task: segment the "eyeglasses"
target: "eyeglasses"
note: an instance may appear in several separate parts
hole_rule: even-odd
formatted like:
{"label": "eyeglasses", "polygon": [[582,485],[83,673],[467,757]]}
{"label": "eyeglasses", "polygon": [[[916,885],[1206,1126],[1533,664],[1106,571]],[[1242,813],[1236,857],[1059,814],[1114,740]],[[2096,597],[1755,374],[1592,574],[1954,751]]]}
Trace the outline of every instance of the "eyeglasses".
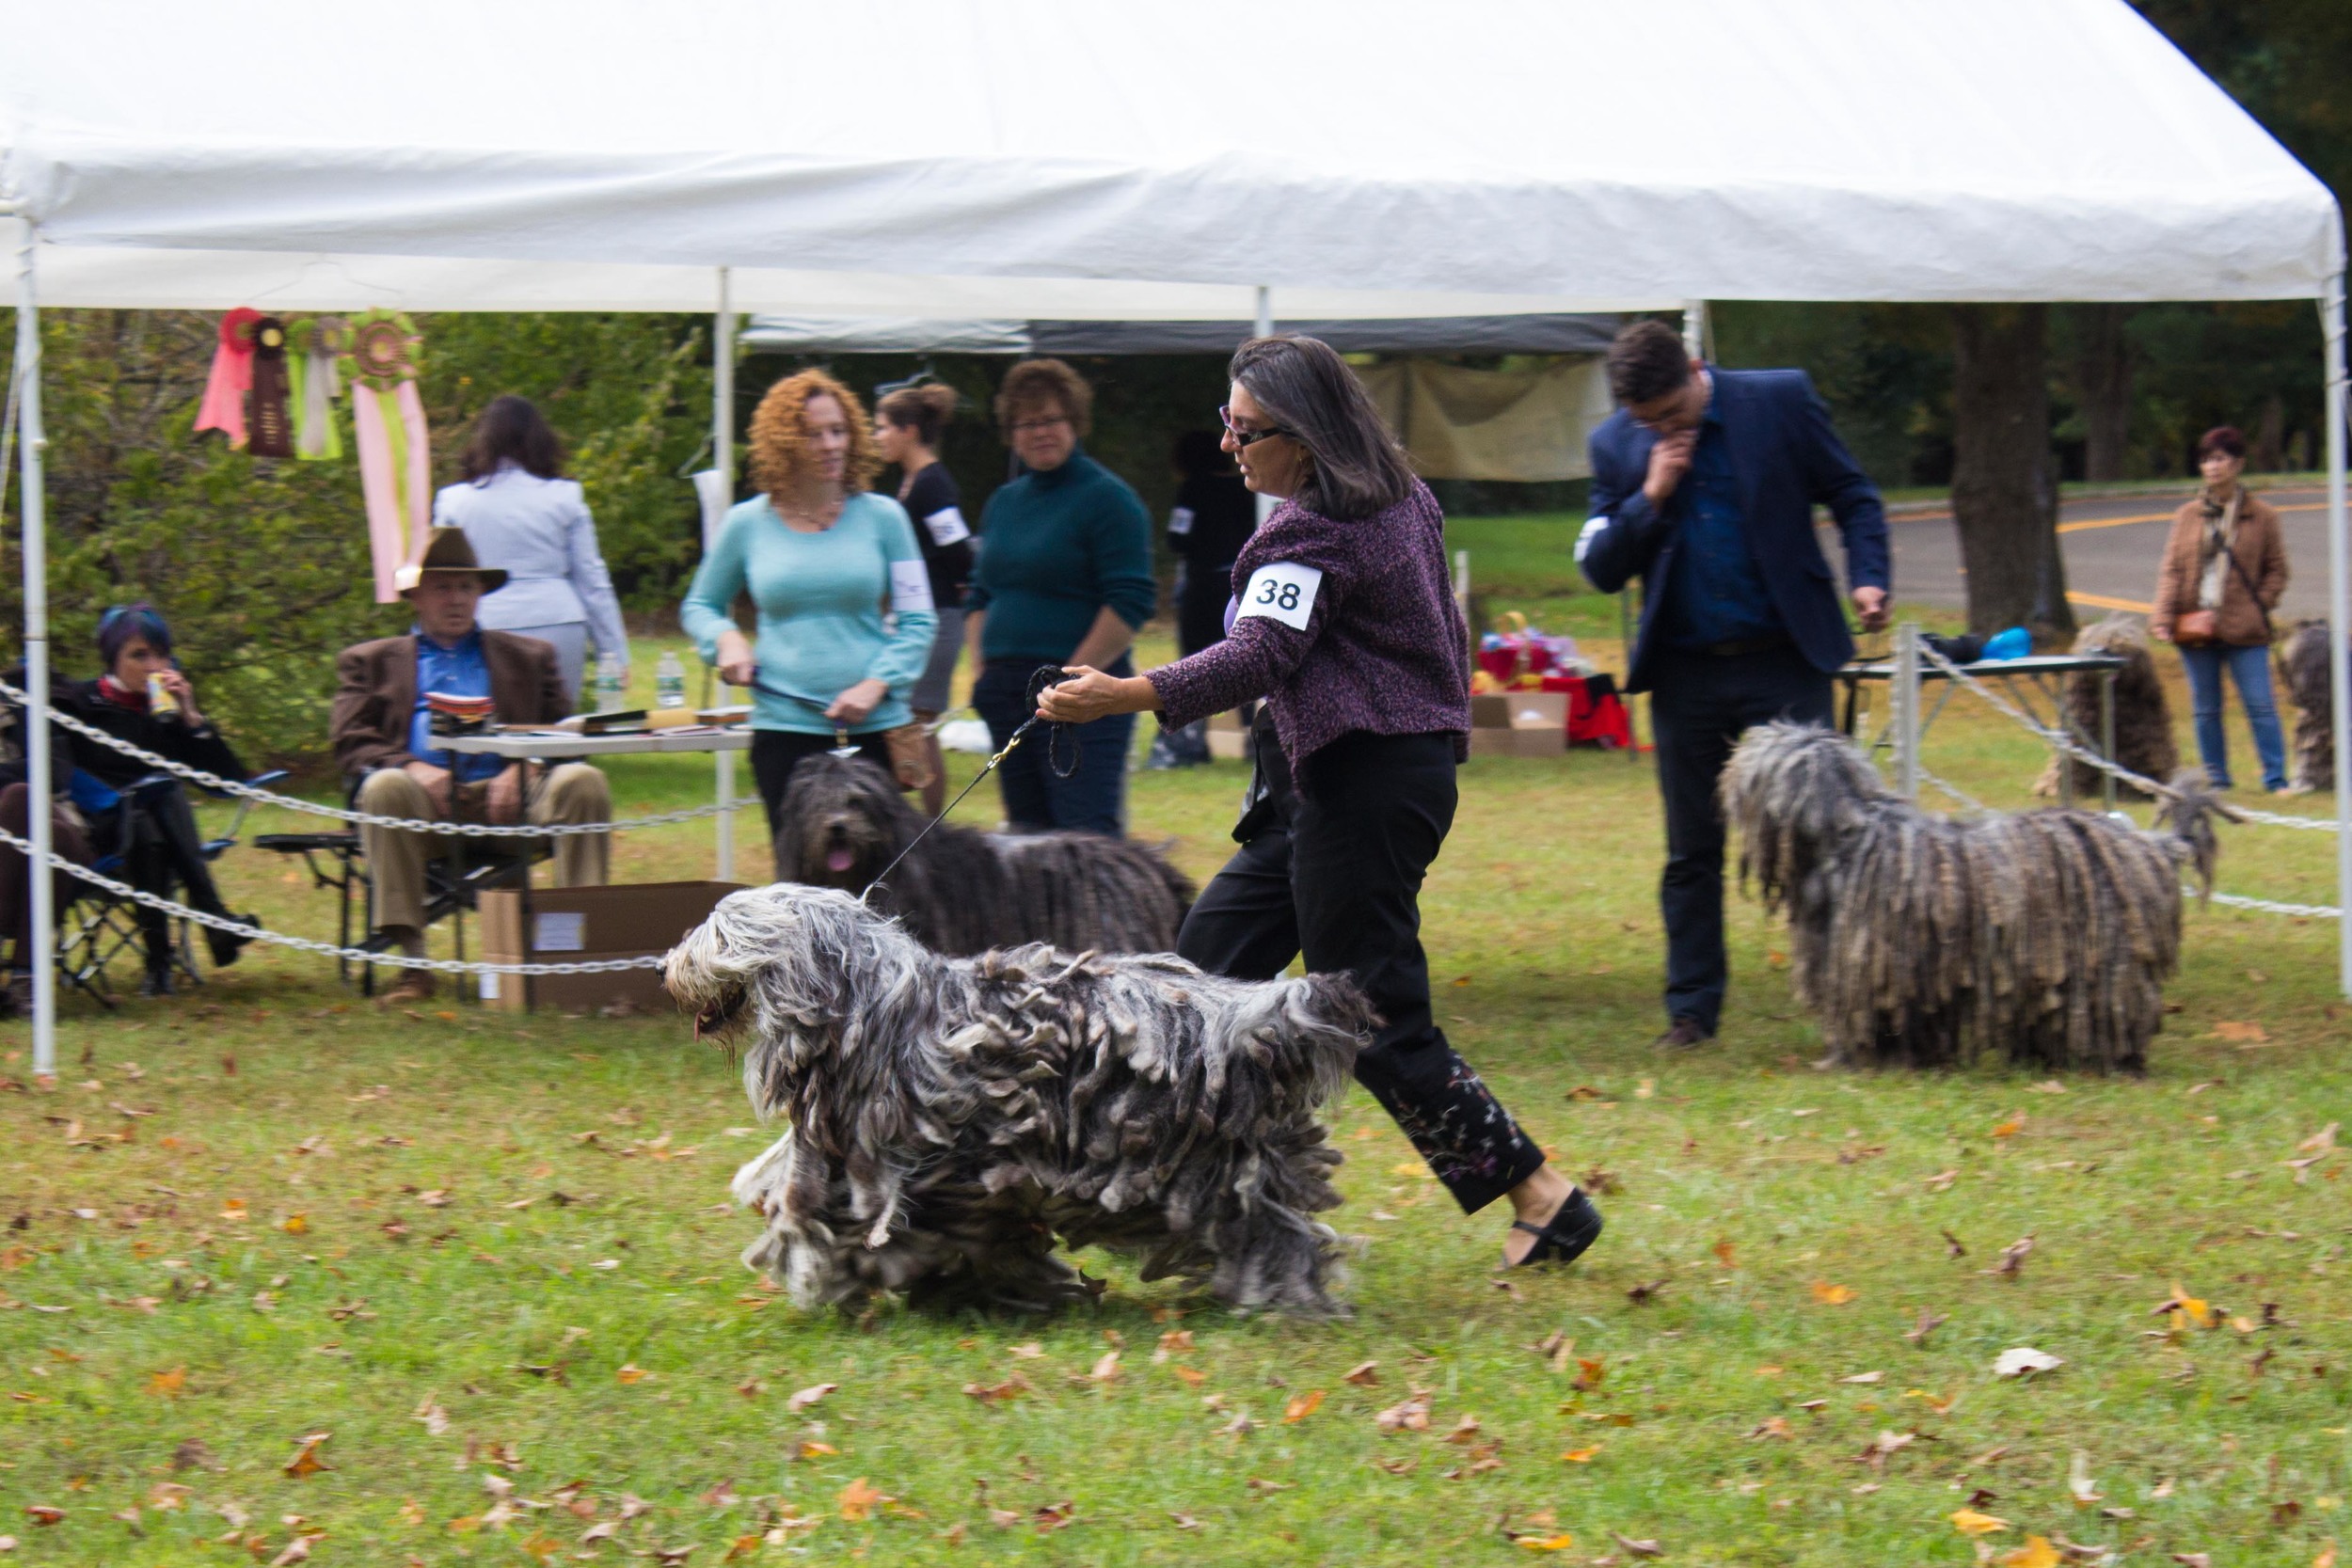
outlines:
{"label": "eyeglasses", "polygon": [[1009,428],[1013,435],[1035,434],[1061,427],[1071,423],[1067,415],[1058,415],[1051,418],[1031,420],[1015,422]]}
{"label": "eyeglasses", "polygon": [[1236,425],[1231,405],[1222,405],[1217,411],[1224,429],[1232,439],[1236,448],[1245,448],[1271,436],[1287,436],[1296,439],[1295,434],[1280,427],[1269,427],[1262,429],[1250,429]]}

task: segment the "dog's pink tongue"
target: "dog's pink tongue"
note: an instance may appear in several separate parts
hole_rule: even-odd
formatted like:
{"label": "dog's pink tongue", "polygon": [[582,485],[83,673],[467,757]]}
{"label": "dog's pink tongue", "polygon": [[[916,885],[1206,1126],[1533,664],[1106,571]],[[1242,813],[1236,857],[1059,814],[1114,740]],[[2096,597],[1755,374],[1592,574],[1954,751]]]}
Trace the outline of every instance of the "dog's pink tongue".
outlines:
{"label": "dog's pink tongue", "polygon": [[852,851],[845,847],[836,847],[829,851],[827,858],[827,865],[830,870],[836,873],[845,872],[850,868],[855,859]]}

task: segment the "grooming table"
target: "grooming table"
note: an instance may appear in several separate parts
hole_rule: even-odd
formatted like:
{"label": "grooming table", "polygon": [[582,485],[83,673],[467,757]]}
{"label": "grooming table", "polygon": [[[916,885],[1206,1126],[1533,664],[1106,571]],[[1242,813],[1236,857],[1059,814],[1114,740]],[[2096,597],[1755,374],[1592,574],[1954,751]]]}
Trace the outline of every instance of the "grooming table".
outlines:
{"label": "grooming table", "polygon": [[[1975,678],[2002,686],[2011,700],[2046,728],[2066,733],[2081,745],[2110,762],[2114,757],[2114,687],[2125,660],[2115,655],[2032,655],[2009,660],[1985,660],[1960,667]],[[1844,726],[1848,734],[1861,739],[1863,730],[1857,727],[1860,689],[1867,683],[1891,683],[1896,673],[1893,659],[1851,662],[1836,673],[1846,689]],[[2085,734],[2070,718],[2063,698],[2066,676],[2093,673],[2101,677],[2100,735]],[[1944,689],[1920,717],[1919,733],[1921,742],[1960,684],[1925,657],[1920,660],[1920,681],[1944,683]],[[1892,713],[1867,745],[1872,754],[1892,745]],[[2059,768],[2061,804],[2074,804],[2072,759]],[[2112,812],[2116,805],[2116,781],[2112,774],[2104,775],[2104,808]],[[2035,696],[2047,700],[2053,718],[2043,722]]]}

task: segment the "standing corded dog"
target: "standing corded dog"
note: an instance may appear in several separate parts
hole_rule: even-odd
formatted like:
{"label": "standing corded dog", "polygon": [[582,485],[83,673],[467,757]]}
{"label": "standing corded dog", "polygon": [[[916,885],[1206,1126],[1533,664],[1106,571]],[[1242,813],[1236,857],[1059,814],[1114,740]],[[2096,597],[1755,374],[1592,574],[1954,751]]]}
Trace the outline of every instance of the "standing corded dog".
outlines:
{"label": "standing corded dog", "polygon": [[1250,488],[1283,500],[1243,548],[1232,578],[1242,585],[1225,641],[1143,676],[1122,678],[1084,667],[1041,695],[1040,713],[1063,723],[1151,710],[1176,726],[1263,696],[1267,708],[1253,732],[1255,774],[1235,839],[1244,846],[1197,901],[1179,936],[1178,953],[1213,974],[1261,980],[1278,976],[1302,950],[1311,974],[1349,973],[1383,1020],[1354,1069],[1467,1212],[1507,1196],[1516,1212],[1505,1262],[1568,1261],[1593,1244],[1603,1221],[1587,1197],[1551,1167],[1433,1022],[1416,895],[1452,824],[1470,723],[1467,630],[1450,592],[1439,510],[1341,356],[1313,338],[1275,337],[1246,341],[1233,357],[1225,439]]}

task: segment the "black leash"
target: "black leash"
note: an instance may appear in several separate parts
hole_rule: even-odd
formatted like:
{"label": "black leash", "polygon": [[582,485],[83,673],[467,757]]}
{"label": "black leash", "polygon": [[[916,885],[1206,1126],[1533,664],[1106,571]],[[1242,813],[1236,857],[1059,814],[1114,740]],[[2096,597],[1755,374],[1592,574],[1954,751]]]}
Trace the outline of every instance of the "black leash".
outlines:
{"label": "black leash", "polygon": [[977,774],[950,802],[914,835],[885,868],[871,880],[861,895],[860,902],[866,901],[931,830],[940,824],[975,788],[1009,756],[1033,728],[1044,721],[1048,730],[1048,764],[1059,778],[1074,777],[1082,752],[1077,736],[1071,735],[1072,759],[1067,770],[1059,767],[1058,743],[1060,733],[1074,727],[1058,721],[1042,721],[1036,708],[1041,691],[1066,678],[1067,672],[1057,666],[1041,666],[1031,675],[1025,698],[1031,710],[1030,715],[1010,736],[1003,748],[988,758]]}

